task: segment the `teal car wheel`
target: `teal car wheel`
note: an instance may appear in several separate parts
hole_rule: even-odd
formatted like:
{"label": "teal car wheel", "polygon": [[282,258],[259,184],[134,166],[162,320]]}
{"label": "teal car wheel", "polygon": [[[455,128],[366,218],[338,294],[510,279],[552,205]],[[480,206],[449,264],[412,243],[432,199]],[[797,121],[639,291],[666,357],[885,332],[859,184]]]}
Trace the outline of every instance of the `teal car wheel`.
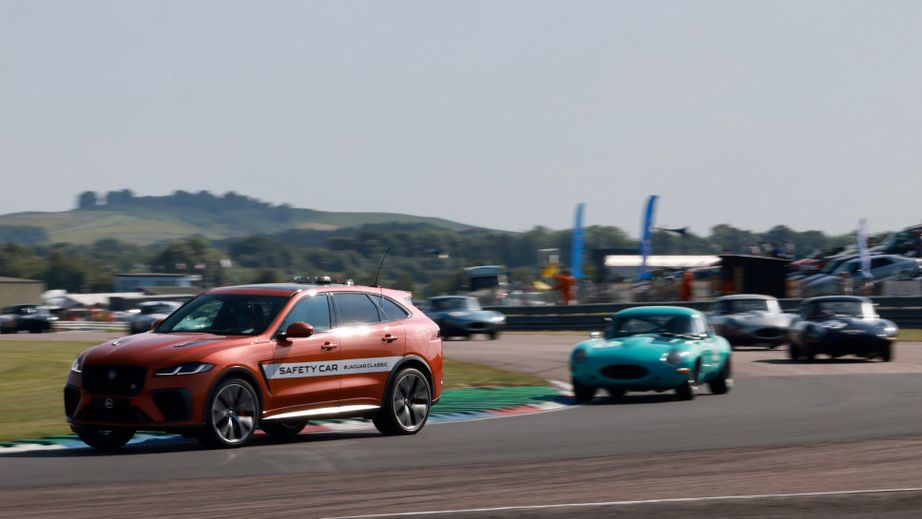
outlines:
{"label": "teal car wheel", "polygon": [[693,400],[697,394],[699,387],[699,382],[700,364],[696,364],[695,368],[689,373],[688,380],[684,382],[674,389],[679,400]]}
{"label": "teal car wheel", "polygon": [[718,395],[725,394],[732,388],[733,383],[730,359],[728,358],[724,365],[714,379],[708,382],[708,385],[711,392]]}
{"label": "teal car wheel", "polygon": [[574,380],[573,381],[573,391],[576,402],[581,403],[587,403],[592,401],[598,388],[583,385]]}

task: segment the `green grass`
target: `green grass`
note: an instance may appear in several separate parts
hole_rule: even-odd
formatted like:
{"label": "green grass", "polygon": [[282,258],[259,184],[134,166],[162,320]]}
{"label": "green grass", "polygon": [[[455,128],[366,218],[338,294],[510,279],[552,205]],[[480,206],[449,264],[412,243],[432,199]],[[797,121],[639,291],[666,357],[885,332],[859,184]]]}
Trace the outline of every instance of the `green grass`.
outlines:
{"label": "green grass", "polygon": [[445,375],[444,380],[446,388],[477,387],[504,386],[548,386],[547,381],[532,375],[512,372],[474,363],[445,359]]}
{"label": "green grass", "polygon": [[[65,420],[63,405],[63,390],[70,367],[77,354],[99,343],[78,341],[0,341],[0,441],[41,437],[70,432]],[[533,376],[515,373],[477,364],[445,359],[446,387],[534,386],[546,386],[546,381]]]}
{"label": "green grass", "polygon": [[14,342],[5,340],[0,343],[0,440],[31,438],[71,432],[65,421],[63,402],[63,390],[70,367],[77,354],[98,343],[94,342],[33,341]]}
{"label": "green grass", "polygon": [[911,342],[922,342],[922,329],[900,329],[898,336],[898,341]]}

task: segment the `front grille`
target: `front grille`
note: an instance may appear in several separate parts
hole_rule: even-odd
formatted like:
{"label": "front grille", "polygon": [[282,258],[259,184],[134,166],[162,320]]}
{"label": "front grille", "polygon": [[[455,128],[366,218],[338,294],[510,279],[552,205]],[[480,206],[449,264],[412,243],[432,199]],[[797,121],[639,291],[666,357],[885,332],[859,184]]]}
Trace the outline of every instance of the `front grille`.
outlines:
{"label": "front grille", "polygon": [[142,390],[146,376],[146,368],[142,366],[126,365],[95,365],[91,366],[84,366],[82,380],[84,389],[91,393],[113,395],[136,395]]}
{"label": "front grille", "polygon": [[168,390],[156,391],[153,396],[155,405],[167,421],[184,421],[188,420],[190,415],[191,399],[187,390],[180,389]]}
{"label": "front grille", "polygon": [[648,374],[648,370],[642,366],[632,365],[611,365],[604,367],[601,371],[602,375],[608,378],[617,379],[637,379],[646,377]]}
{"label": "front grille", "polygon": [[64,394],[65,412],[66,416],[71,418],[73,417],[80,400],[81,395],[79,390],[72,386],[66,386],[64,389]]}
{"label": "front grille", "polygon": [[90,405],[84,408],[79,414],[77,419],[85,421],[93,421],[107,423],[118,423],[122,424],[143,423],[147,423],[153,421],[143,411],[131,405],[127,399],[115,399],[109,398],[101,399],[97,398],[92,401]]}

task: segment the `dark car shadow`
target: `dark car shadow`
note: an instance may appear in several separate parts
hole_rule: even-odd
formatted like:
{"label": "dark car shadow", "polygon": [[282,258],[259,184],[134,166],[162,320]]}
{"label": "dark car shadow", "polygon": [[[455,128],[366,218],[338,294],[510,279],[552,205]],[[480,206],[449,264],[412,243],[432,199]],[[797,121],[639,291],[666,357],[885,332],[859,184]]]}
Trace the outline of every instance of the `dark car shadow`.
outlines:
{"label": "dark car shadow", "polygon": [[753,361],[758,363],[777,364],[798,364],[802,365],[821,364],[862,364],[870,362],[875,362],[875,359],[857,358],[817,358],[811,361],[801,359],[795,360],[787,358],[781,359],[760,359]]}
{"label": "dark car shadow", "polygon": [[[634,394],[629,393],[621,397],[601,396],[597,396],[590,402],[583,405],[598,406],[621,405],[636,405],[651,404],[684,401],[677,398],[673,391],[666,391],[662,393]],[[705,389],[696,394],[696,399],[713,395]],[[575,406],[576,402],[573,398],[568,398],[570,404]]]}
{"label": "dark car shadow", "polygon": [[[89,458],[119,456],[129,456],[214,450],[219,451],[230,451],[234,449],[212,449],[202,446],[197,440],[178,437],[158,442],[130,444],[114,451],[101,451],[87,446],[61,449],[5,453],[0,452],[0,458]],[[376,431],[350,431],[348,432],[325,432],[305,433],[289,439],[280,439],[263,436],[253,438],[240,448],[248,449],[254,447],[280,445],[294,445],[318,442],[329,442],[373,437],[388,438]]]}

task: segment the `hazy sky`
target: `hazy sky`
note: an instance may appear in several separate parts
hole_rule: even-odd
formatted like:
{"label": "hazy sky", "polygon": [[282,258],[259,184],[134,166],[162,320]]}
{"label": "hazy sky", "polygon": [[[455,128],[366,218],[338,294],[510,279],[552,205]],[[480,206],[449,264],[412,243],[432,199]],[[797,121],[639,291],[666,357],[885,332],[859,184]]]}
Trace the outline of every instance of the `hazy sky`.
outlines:
{"label": "hazy sky", "polygon": [[80,191],[131,189],[138,195],[162,195],[178,190],[234,191],[270,202],[324,210],[403,212],[510,230],[571,227],[576,202],[587,202],[586,224],[618,225],[636,236],[646,195],[661,195],[657,225],[690,227],[701,235],[720,222],[759,231],[776,224],[840,233],[854,229],[858,218],[867,216],[871,233],[922,222],[922,1],[765,1],[443,2],[70,1],[0,0],[0,213],[68,210]]}

